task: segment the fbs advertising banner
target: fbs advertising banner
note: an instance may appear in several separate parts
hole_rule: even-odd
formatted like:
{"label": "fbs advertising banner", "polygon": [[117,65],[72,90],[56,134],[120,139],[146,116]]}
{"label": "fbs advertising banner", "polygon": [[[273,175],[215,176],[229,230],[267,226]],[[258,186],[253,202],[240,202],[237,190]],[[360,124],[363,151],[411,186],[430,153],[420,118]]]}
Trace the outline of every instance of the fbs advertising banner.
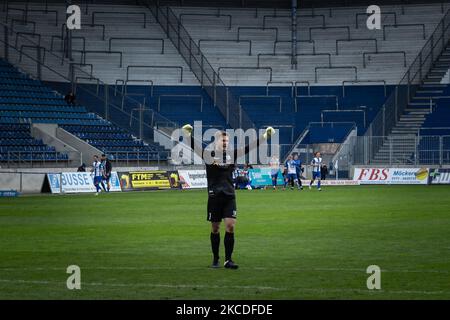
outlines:
{"label": "fbs advertising banner", "polygon": [[450,184],[450,169],[430,169],[429,178],[429,183],[432,184]]}
{"label": "fbs advertising banner", "polygon": [[[93,182],[93,177],[90,173],[86,172],[64,172],[60,174],[58,173],[51,173],[47,174],[47,177],[51,192],[54,193],[76,193],[93,192],[97,192]],[[118,177],[116,172],[112,172],[110,180],[111,192],[116,192],[121,190]]]}
{"label": "fbs advertising banner", "polygon": [[179,177],[177,171],[153,170],[154,171],[130,172],[119,172],[118,175],[120,180],[120,184],[122,191],[143,190],[152,190],[175,189],[180,189]]}
{"label": "fbs advertising banner", "polygon": [[355,168],[354,175],[354,180],[360,182],[360,184],[428,184],[428,178],[429,168]]}

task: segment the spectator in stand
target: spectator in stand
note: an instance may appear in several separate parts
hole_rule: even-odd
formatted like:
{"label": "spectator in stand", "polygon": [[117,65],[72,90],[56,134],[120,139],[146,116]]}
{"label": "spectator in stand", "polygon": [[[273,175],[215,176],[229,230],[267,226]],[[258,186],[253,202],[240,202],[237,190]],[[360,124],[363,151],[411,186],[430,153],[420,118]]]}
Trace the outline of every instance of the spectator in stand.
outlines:
{"label": "spectator in stand", "polygon": [[84,162],[79,168],[78,166],[77,172],[86,172],[86,166]]}
{"label": "spectator in stand", "polygon": [[327,175],[328,175],[328,169],[326,165],[323,165],[321,168],[321,179],[324,180],[325,180]]}
{"label": "spectator in stand", "polygon": [[67,104],[71,105],[75,105],[75,100],[76,98],[73,92],[71,91],[65,96],[64,100],[65,100]]}

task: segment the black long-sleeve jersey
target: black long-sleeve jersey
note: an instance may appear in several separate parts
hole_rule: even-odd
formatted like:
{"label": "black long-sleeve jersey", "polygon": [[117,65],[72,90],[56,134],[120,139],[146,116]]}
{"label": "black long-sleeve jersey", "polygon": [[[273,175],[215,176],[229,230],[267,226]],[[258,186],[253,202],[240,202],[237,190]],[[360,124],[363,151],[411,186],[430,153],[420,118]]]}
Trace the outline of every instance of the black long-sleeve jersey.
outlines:
{"label": "black long-sleeve jersey", "polygon": [[110,175],[112,171],[112,166],[111,162],[107,159],[105,160],[104,161],[104,170],[106,175]]}
{"label": "black long-sleeve jersey", "polygon": [[[230,197],[235,197],[235,190],[232,176],[235,169],[239,149],[234,148],[234,149],[225,151],[221,154],[215,154],[214,150],[211,153],[213,159],[212,163],[206,163],[206,169],[208,196],[224,195]],[[244,149],[244,154],[248,154],[251,148],[247,145]],[[194,144],[194,140],[191,136],[191,148]],[[203,158],[203,150],[200,156]],[[256,144],[259,145],[259,138]]]}

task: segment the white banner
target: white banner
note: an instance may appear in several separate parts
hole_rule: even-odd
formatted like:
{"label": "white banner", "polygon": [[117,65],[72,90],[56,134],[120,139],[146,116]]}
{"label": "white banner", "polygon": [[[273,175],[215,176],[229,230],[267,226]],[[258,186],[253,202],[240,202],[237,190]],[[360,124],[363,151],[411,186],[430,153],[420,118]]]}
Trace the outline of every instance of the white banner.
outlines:
{"label": "white banner", "polygon": [[[58,173],[51,173],[47,174],[48,182],[49,180],[50,188],[52,193],[76,193],[93,192],[97,192],[93,182],[93,177],[90,173],[86,172],[64,172],[60,174]],[[110,180],[110,192],[116,192],[121,191],[120,185],[118,177],[117,172],[112,172]],[[106,188],[106,182],[105,185]]]}
{"label": "white banner", "polygon": [[[326,180],[321,180],[321,186],[351,186],[360,185],[360,183],[359,181],[349,180],[338,180],[328,179]],[[303,186],[309,186],[310,180],[303,180],[302,178],[302,182]],[[314,184],[315,187],[317,185],[317,181],[315,181]]]}
{"label": "white banner", "polygon": [[200,188],[207,188],[206,170],[178,170],[180,181],[181,184],[183,189]]}
{"label": "white banner", "polygon": [[360,182],[360,184],[428,184],[428,178],[429,168],[355,168],[354,175],[354,180]]}

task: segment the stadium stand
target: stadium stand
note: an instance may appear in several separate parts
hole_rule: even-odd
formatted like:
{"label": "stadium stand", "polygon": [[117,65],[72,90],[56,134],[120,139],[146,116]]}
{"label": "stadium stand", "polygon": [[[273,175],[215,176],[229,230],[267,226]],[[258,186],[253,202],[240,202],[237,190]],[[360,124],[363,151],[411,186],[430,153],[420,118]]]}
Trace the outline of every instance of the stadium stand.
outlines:
{"label": "stadium stand", "polygon": [[[104,5],[93,5],[89,5],[88,14],[82,9],[82,18],[83,24],[81,30],[73,30],[72,51],[73,62],[78,64],[76,68],[86,71],[75,76],[83,76],[94,73],[96,77],[109,84],[115,84],[115,80],[152,80],[154,84],[191,85],[198,85],[197,80],[152,16],[146,9],[133,5],[108,5],[106,10]],[[64,3],[54,3],[48,4],[48,8],[57,14],[44,13],[45,3],[34,2],[10,3],[5,13],[1,13],[2,20],[11,23],[12,19],[22,19],[21,12],[13,9],[18,8],[23,10],[28,7],[27,25],[15,24],[14,31],[21,34],[15,34],[14,40],[16,47],[29,44],[28,39],[34,40],[37,44],[45,48],[48,56],[52,53],[59,54],[64,50],[65,34],[61,32],[65,27],[66,7]],[[68,65],[59,63],[55,60],[45,59],[50,67],[62,74],[67,74]],[[43,71],[43,81],[61,81],[54,73]],[[35,56],[35,50],[25,48],[28,54]],[[131,74],[127,71],[131,66],[135,67]],[[53,18],[56,14],[58,18],[56,22]]]}
{"label": "stadium stand", "polygon": [[[342,143],[355,129],[359,136],[365,135],[369,126],[379,114],[386,99],[392,95],[405,72],[411,65],[450,5],[444,3],[403,6],[385,6],[381,30],[365,29],[366,7],[298,9],[299,28],[296,60],[291,55],[291,38],[290,11],[285,9],[197,7],[174,6],[155,13],[167,12],[170,18],[167,22],[143,5],[109,5],[107,11],[103,5],[87,4],[82,11],[83,28],[72,32],[72,61],[56,58],[68,54],[64,20],[66,7],[62,4],[46,4],[35,2],[7,4],[0,15],[11,27],[11,39],[20,54],[13,63],[32,74],[36,68],[36,60],[41,60],[50,68],[41,70],[42,82],[61,92],[67,91],[71,79],[85,110],[55,113],[42,108],[37,115],[33,110],[5,110],[7,116],[23,115],[34,118],[59,119],[58,123],[100,149],[120,150],[126,148],[158,151],[158,147],[149,147],[120,138],[108,146],[98,135],[85,133],[86,128],[72,121],[106,121],[86,111],[93,112],[121,127],[124,132],[113,132],[119,137],[126,137],[129,131],[152,145],[153,128],[164,130],[168,126],[167,135],[174,128],[193,119],[203,120],[204,129],[236,127],[248,115],[249,123],[259,128],[272,124],[280,130],[280,141],[285,152],[302,143]],[[392,156],[392,139],[398,139],[401,147],[396,148],[397,158],[408,159],[416,148],[415,138],[399,140],[400,136],[416,135],[430,109],[426,102],[436,88],[445,87],[435,83],[443,69],[447,68],[445,56],[428,75],[394,128],[388,130],[378,144],[372,163],[382,163]],[[219,107],[221,101],[204,81],[204,73],[191,67],[190,59],[198,59],[213,66],[212,81],[225,81],[227,108]],[[180,41],[185,41],[192,36],[196,52],[185,53],[180,49]],[[185,30],[185,38],[172,36],[181,29]],[[29,11],[24,23],[21,8]],[[228,95],[237,108],[229,108]],[[142,110],[144,120],[135,119]],[[178,26],[178,30],[169,28],[170,23]],[[64,80],[54,74],[68,75]],[[92,93],[84,97],[85,90]]]}
{"label": "stadium stand", "polygon": [[[256,16],[254,9],[241,9],[237,10],[222,8],[218,17],[218,8],[177,7],[173,9],[191,35],[201,46],[202,50],[215,69],[234,67],[221,73],[226,84],[233,85],[263,85],[271,79],[264,67],[271,67],[273,81],[307,81],[324,85],[341,85],[343,80],[355,80],[355,69],[359,80],[384,79],[389,85],[399,82],[403,70],[412,62],[443,14],[439,5],[412,6],[402,15],[398,7],[383,6],[383,11],[394,13],[383,15],[382,30],[370,30],[365,27],[365,7],[331,9],[331,17],[329,9],[316,9],[313,16],[310,9],[300,9],[298,13],[298,53],[297,70],[291,68],[291,23],[289,10],[259,9]],[[253,66],[254,69],[239,70],[241,67]],[[403,26],[413,22],[415,26]],[[228,15],[231,20],[231,27],[227,19]],[[252,48],[249,56],[248,45]],[[387,27],[392,24],[398,27]]]}
{"label": "stadium stand", "polygon": [[[418,158],[427,163],[440,159],[437,155],[440,151],[429,151],[431,150],[439,150],[434,143],[429,143],[427,139],[418,140],[417,136],[426,135],[448,135],[450,131],[445,129],[449,124],[448,104],[450,97],[448,96],[449,88],[447,84],[441,84],[441,80],[450,68],[450,47],[447,46],[437,59],[419,86],[404,112],[392,129],[388,137],[382,144],[379,150],[373,159],[373,163],[386,163],[394,155],[396,159],[403,160],[410,163],[415,163],[416,151],[419,151]],[[443,147],[448,150],[448,144]],[[422,152],[423,148],[428,151]],[[448,138],[443,139],[447,142]],[[448,160],[448,153],[446,156]]]}
{"label": "stadium stand", "polygon": [[439,162],[440,158],[445,163],[450,162],[450,107],[449,109],[450,101],[450,89],[448,85],[438,85],[434,88],[429,87],[429,91],[434,95],[429,100],[431,104],[429,112],[425,117],[423,124],[418,131],[419,142],[418,149],[419,157],[423,163],[432,164]]}
{"label": "stadium stand", "polygon": [[[84,106],[69,105],[59,93],[54,92],[39,81],[30,78],[17,70],[7,62],[0,60],[0,122],[2,129],[2,161],[13,162],[17,160],[53,161],[68,160],[68,155],[56,153],[54,147],[45,146],[41,141],[33,139],[30,134],[30,123],[55,123],[101,151],[110,155],[115,160],[167,160],[167,154],[161,146],[154,144],[148,144],[136,139],[129,133],[92,113],[88,113]],[[18,130],[20,134],[15,138],[13,130]],[[33,147],[28,148],[27,144]]]}
{"label": "stadium stand", "polygon": [[68,154],[56,152],[55,148],[44,144],[42,140],[38,140],[33,138],[30,133],[30,126],[27,124],[8,124],[0,123],[0,162],[51,162],[68,162]]}

